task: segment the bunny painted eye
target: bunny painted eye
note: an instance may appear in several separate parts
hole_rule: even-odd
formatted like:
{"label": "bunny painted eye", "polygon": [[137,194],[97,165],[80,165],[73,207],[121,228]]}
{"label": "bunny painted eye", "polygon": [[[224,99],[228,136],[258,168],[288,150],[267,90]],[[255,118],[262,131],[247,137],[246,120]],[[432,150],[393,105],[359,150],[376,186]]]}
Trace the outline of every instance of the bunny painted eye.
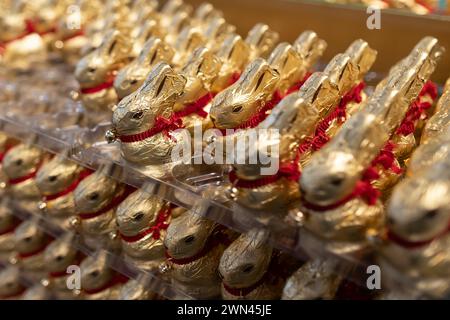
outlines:
{"label": "bunny painted eye", "polygon": [[138,111],[138,112],[133,113],[131,117],[136,120],[138,120],[142,118],[144,114],[142,111]]}
{"label": "bunny painted eye", "polygon": [[101,273],[97,270],[94,271],[89,274],[93,277],[98,277],[100,274]]}
{"label": "bunny painted eye", "polygon": [[435,209],[427,211],[425,217],[426,219],[430,219],[430,220],[435,218],[439,213],[439,210],[438,209]]}
{"label": "bunny painted eye", "polygon": [[20,166],[23,164],[23,160],[21,159],[19,159],[15,161],[15,165]]}
{"label": "bunny painted eye", "polygon": [[335,176],[330,179],[330,184],[334,186],[336,186],[336,187],[341,185],[344,179],[344,178],[339,176]]}
{"label": "bunny painted eye", "polygon": [[195,239],[196,238],[192,235],[190,235],[186,237],[185,236],[184,241],[187,245],[188,244],[192,243]]}
{"label": "bunny painted eye", "polygon": [[55,260],[59,262],[63,260],[63,256],[59,255],[57,256],[56,256]]}
{"label": "bunny painted eye", "polygon": [[130,82],[131,85],[133,85],[137,84],[138,81],[136,79],[132,79]]}
{"label": "bunny painted eye", "polygon": [[144,214],[143,212],[140,212],[136,213],[133,217],[133,218],[135,221],[139,221],[143,219],[144,218]]}
{"label": "bunny painted eye", "polygon": [[90,67],[90,69],[89,67],[87,71],[90,73],[94,73],[96,70],[96,68]]}
{"label": "bunny painted eye", "polygon": [[24,238],[24,241],[29,243],[30,242],[32,241],[32,237],[31,236],[27,236],[29,237]]}
{"label": "bunny painted eye", "polygon": [[249,265],[245,265],[242,270],[245,273],[250,273],[254,268],[255,267],[251,264],[247,264]]}
{"label": "bunny painted eye", "polygon": [[233,106],[232,112],[234,113],[238,113],[244,108],[241,106],[235,106],[234,108]]}
{"label": "bunny painted eye", "polygon": [[48,177],[48,180],[51,182],[53,182],[57,180],[57,176],[56,175],[52,175]]}
{"label": "bunny painted eye", "polygon": [[99,194],[96,192],[92,193],[89,195],[89,200],[94,201],[98,199],[99,198]]}

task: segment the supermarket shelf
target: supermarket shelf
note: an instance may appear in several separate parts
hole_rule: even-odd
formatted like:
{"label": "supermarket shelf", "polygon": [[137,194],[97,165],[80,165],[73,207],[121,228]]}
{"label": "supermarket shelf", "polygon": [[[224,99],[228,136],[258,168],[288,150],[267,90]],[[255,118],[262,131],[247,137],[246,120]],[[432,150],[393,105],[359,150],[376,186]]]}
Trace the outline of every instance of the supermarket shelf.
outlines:
{"label": "supermarket shelf", "polygon": [[[167,299],[177,299],[190,300],[194,299],[182,291],[176,288],[167,280],[148,271],[142,270],[128,263],[119,255],[112,252],[108,252],[111,258],[109,267],[131,279],[135,279],[144,280],[147,285],[147,289]],[[11,201],[9,205],[11,206],[13,214],[23,221],[33,218],[38,218],[39,227],[46,233],[53,238],[58,238],[64,235],[67,231],[56,225],[51,221],[43,216],[16,202]],[[88,247],[81,242],[83,241],[79,240],[74,241],[74,247],[87,256],[95,256],[98,251],[104,249],[100,246],[94,249]]]}

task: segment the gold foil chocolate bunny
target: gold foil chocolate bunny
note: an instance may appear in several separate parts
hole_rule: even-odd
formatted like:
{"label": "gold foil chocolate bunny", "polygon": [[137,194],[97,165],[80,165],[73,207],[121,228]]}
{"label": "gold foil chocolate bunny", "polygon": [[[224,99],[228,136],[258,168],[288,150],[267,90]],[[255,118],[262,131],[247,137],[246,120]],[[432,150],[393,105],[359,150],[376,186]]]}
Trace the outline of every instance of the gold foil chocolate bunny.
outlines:
{"label": "gold foil chocolate bunny", "polygon": [[381,265],[384,271],[384,275],[389,287],[396,290],[396,285],[400,282],[400,288],[406,284],[414,289],[421,295],[426,297],[443,298],[447,296],[450,289],[449,273],[450,255],[448,247],[450,240],[448,229],[450,218],[450,204],[448,200],[450,195],[450,141],[448,140],[441,145],[440,151],[446,155],[428,165],[415,175],[404,180],[394,189],[387,211],[387,228],[386,239],[379,248]]}
{"label": "gold foil chocolate bunny", "polygon": [[69,160],[62,155],[56,156],[39,169],[36,176],[36,184],[42,196],[42,202],[39,208],[44,211],[47,216],[62,227],[65,228],[69,227],[70,220],[75,214],[74,192],[80,182],[85,178],[92,173],[92,171],[81,167],[74,162]]}
{"label": "gold foil chocolate bunny", "polygon": [[225,250],[220,260],[219,270],[222,280],[222,298],[229,300],[243,299],[250,300],[271,300],[280,298],[284,282],[276,273],[281,272],[276,266],[277,259],[274,255],[274,250],[268,243],[268,235],[266,231],[253,229],[247,233],[240,236]]}
{"label": "gold foil chocolate bunny", "polygon": [[342,280],[342,276],[339,275],[336,261],[326,258],[324,259],[317,259],[309,260],[288,279],[283,290],[282,299],[285,300],[304,300],[327,299],[333,299],[338,290]]}
{"label": "gold foil chocolate bunny", "polygon": [[263,58],[258,58],[248,65],[237,82],[220,93],[215,97],[211,105],[210,118],[215,126],[225,133],[225,129],[246,129],[255,127],[266,118],[269,112],[288,94],[298,89],[304,82],[308,70],[325,49],[325,45],[313,32],[306,32],[300,37],[301,41],[294,46],[284,43],[279,45],[272,53],[267,63]]}
{"label": "gold foil chocolate bunny", "polygon": [[7,177],[7,187],[12,196],[17,199],[31,201],[36,201],[40,198],[40,193],[35,180],[38,169],[46,162],[47,154],[42,150],[29,144],[21,143],[8,150],[8,151],[4,156],[2,163],[2,169]]}
{"label": "gold foil chocolate bunny", "polygon": [[152,37],[144,44],[143,48],[138,57],[125,67],[119,71],[115,80],[114,81],[114,87],[120,100],[134,92],[141,86],[154,66],[160,62],[166,62],[170,64],[174,55],[174,50],[160,38]]}
{"label": "gold foil chocolate bunny", "polygon": [[28,25],[23,14],[14,12],[0,15],[0,28],[2,31],[0,37],[0,63],[11,68],[22,69],[28,69],[35,63],[44,61],[47,56],[47,52],[45,44],[41,37],[36,33],[32,27]]}
{"label": "gold foil chocolate bunny", "polygon": [[105,166],[87,177],[80,182],[74,191],[73,194],[77,216],[72,222],[75,229],[81,233],[87,245],[91,247],[95,248],[102,243],[115,249],[116,243],[109,238],[116,229],[116,220],[115,211],[118,205],[130,194],[134,191],[134,188],[124,185],[107,175],[107,171],[110,170],[109,166]]}
{"label": "gold foil chocolate bunny", "polygon": [[19,268],[15,266],[8,266],[0,271],[0,299],[3,300],[9,300],[7,299],[15,300],[19,298],[23,294],[26,289],[21,282],[21,276]]}
{"label": "gold foil chocolate bunny", "polygon": [[172,209],[171,205],[155,196],[150,195],[144,188],[133,193],[119,205],[116,211],[116,218],[120,237],[122,241],[122,248],[126,256],[133,263],[144,269],[156,269],[165,257],[164,253],[165,251],[163,242],[166,235],[166,231],[171,220],[171,213]]}
{"label": "gold foil chocolate bunny", "polygon": [[380,231],[383,223],[383,208],[379,199],[380,193],[379,189],[374,187],[375,181],[381,178],[384,172],[400,173],[393,151],[393,145],[389,140],[401,123],[412,101],[416,99],[435,67],[442,50],[435,38],[427,37],[420,42],[411,53],[389,77],[384,87],[378,87],[361,110],[348,120],[330,142],[312,156],[310,163],[304,168],[300,180],[300,190],[302,194],[301,210],[305,215],[305,227],[328,242],[329,249],[343,253],[365,248],[367,236]]}
{"label": "gold foil chocolate bunny", "polygon": [[17,227],[14,233],[14,238],[16,255],[16,259],[19,265],[24,269],[33,273],[33,275],[39,279],[45,272],[44,252],[51,241],[51,238],[40,228],[38,219],[31,219],[23,222]]}
{"label": "gold foil chocolate bunny", "polygon": [[129,62],[131,46],[123,33],[117,30],[111,30],[105,37],[102,43],[99,47],[82,58],[78,63],[75,70],[75,75],[81,87],[81,99],[88,113],[90,123],[97,123],[96,118],[106,114],[105,119],[108,118],[109,111],[117,102],[118,98],[113,86],[114,80],[118,70],[125,66]]}
{"label": "gold foil chocolate bunny", "polygon": [[0,206],[0,260],[7,261],[12,251],[14,250],[15,246],[14,232],[20,223],[20,220],[15,217],[12,210],[9,206],[7,201],[3,200]]}
{"label": "gold foil chocolate bunny", "polygon": [[46,247],[44,254],[44,260],[48,283],[47,288],[55,292],[55,293],[59,299],[74,299],[76,296],[74,292],[67,287],[67,278],[71,275],[70,270],[68,271],[69,266],[77,266],[81,263],[83,256],[76,248],[76,233],[67,232],[67,233],[55,240]]}
{"label": "gold foil chocolate bunny", "polygon": [[205,47],[200,47],[193,52],[185,66],[181,70],[180,74],[186,79],[186,83],[183,92],[173,106],[174,116],[182,119],[184,127],[192,131],[194,126],[203,123],[207,117],[206,107],[212,99],[214,95],[212,92],[212,84],[216,78],[220,68],[220,61],[210,50]]}
{"label": "gold foil chocolate bunny", "polygon": [[111,142],[119,139],[122,155],[126,160],[137,165],[159,165],[171,163],[171,153],[176,144],[181,142],[181,137],[173,136],[170,132],[182,126],[181,120],[173,116],[173,105],[183,92],[187,80],[175,72],[168,64],[161,62],[154,67],[139,90],[124,98],[114,110],[112,121],[113,128],[107,132],[106,139]]}
{"label": "gold foil chocolate bunny", "polygon": [[435,113],[427,122],[423,130],[420,142],[420,146],[415,150],[407,165],[408,167],[407,176],[413,176],[433,163],[447,156],[446,150],[450,136],[450,81],[447,82],[442,95],[437,104]]}
{"label": "gold foil chocolate bunny", "polygon": [[220,294],[220,280],[217,270],[220,258],[227,242],[223,231],[213,222],[193,213],[188,211],[172,221],[168,228],[164,243],[166,250],[168,261],[163,271],[169,272],[173,283],[189,296],[200,299],[217,298]]}
{"label": "gold foil chocolate bunny", "polygon": [[[234,169],[229,176],[233,186],[231,195],[241,205],[251,209],[285,213],[284,209],[299,197],[297,182],[302,167],[308,162],[311,152],[319,149],[330,139],[342,124],[351,114],[350,104],[353,103],[353,110],[363,98],[361,92],[363,85],[360,81],[373,63],[376,55],[366,42],[361,40],[353,43],[344,54],[337,55],[328,65],[323,73],[314,73],[304,84],[298,93],[290,95],[284,99],[275,107],[270,115],[255,129],[273,129],[281,133],[280,141],[271,141],[269,136],[265,139],[260,139],[259,143],[253,151],[248,150],[247,157],[254,156],[249,152],[258,152],[272,143],[279,144],[278,168],[277,172],[269,174],[268,168],[261,164],[249,164],[234,164]],[[286,49],[283,44],[279,49]]]}
{"label": "gold foil chocolate bunny", "polygon": [[128,278],[114,271],[110,267],[112,256],[106,251],[103,250],[96,253],[95,255],[87,257],[80,265],[81,275],[81,291],[83,299],[92,300],[117,300],[121,289],[124,284],[128,282]]}

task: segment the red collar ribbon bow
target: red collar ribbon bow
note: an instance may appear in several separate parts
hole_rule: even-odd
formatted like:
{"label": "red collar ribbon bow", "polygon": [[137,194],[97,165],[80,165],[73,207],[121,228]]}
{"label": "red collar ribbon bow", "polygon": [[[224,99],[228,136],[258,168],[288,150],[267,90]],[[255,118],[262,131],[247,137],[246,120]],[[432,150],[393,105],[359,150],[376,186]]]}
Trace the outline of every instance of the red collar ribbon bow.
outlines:
{"label": "red collar ribbon bow", "polygon": [[151,137],[157,134],[162,132],[168,137],[170,137],[170,132],[178,129],[183,128],[183,123],[181,118],[180,118],[173,115],[168,119],[158,115],[155,119],[154,125],[146,131],[137,134],[129,135],[125,135],[119,136],[119,140],[124,143],[131,143],[141,141]]}
{"label": "red collar ribbon bow", "polygon": [[160,239],[161,233],[162,230],[166,230],[169,226],[167,221],[171,214],[172,208],[170,207],[166,208],[166,207],[160,210],[158,214],[154,225],[139,233],[133,236],[127,236],[121,233],[120,234],[121,238],[126,242],[132,243],[140,240],[146,236],[152,233],[152,239],[156,240]]}
{"label": "red collar ribbon bow", "polygon": [[91,94],[99,92],[103,90],[109,89],[109,88],[113,87],[114,82],[114,78],[115,77],[111,76],[104,82],[96,86],[85,88],[81,88],[80,91],[83,94]]}
{"label": "red collar ribbon bow", "polygon": [[427,240],[415,241],[408,240],[401,237],[397,235],[390,230],[387,231],[387,238],[398,245],[408,249],[417,249],[421,247],[423,247],[444,236],[450,231],[450,223],[445,230],[439,234],[434,237]]}

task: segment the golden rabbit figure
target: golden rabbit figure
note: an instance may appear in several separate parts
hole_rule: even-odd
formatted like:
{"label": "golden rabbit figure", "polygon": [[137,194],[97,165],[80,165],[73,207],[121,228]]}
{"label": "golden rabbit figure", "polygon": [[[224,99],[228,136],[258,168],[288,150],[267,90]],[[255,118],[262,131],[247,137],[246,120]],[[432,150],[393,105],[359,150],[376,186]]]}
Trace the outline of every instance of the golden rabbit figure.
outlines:
{"label": "golden rabbit figure", "polygon": [[126,277],[116,272],[109,267],[111,262],[112,256],[106,251],[103,250],[96,253],[95,255],[87,257],[80,265],[81,275],[81,297],[87,300],[118,300],[120,292],[123,286],[129,280]]}
{"label": "golden rabbit figure", "polygon": [[36,177],[36,184],[42,196],[42,200],[40,207],[47,216],[63,228],[68,228],[71,219],[75,214],[74,192],[79,183],[85,178],[93,172],[89,170],[82,168],[74,162],[66,159],[64,155],[56,156],[41,167],[38,171]]}
{"label": "golden rabbit figure", "polygon": [[[326,46],[322,40],[317,39],[316,35],[308,31],[299,37],[300,41],[294,46],[284,43],[280,44],[272,53],[267,62],[261,58],[257,58],[247,66],[238,81],[217,95],[212,102],[210,114],[210,119],[215,127],[226,133],[226,129],[246,129],[256,127],[288,92],[298,90],[305,79],[308,71],[320,56]],[[302,60],[302,55],[308,54],[311,50],[311,59]],[[316,44],[316,48],[310,46]]]}
{"label": "golden rabbit figure", "polygon": [[336,261],[327,258],[325,259],[317,259],[309,260],[288,279],[283,290],[282,299],[285,300],[304,300],[327,299],[333,299],[337,291],[342,280],[342,276],[338,272],[338,265]]}
{"label": "golden rabbit figure", "polygon": [[7,261],[15,247],[15,242],[14,233],[20,222],[13,214],[12,210],[9,206],[7,201],[3,200],[0,206],[0,260]]}
{"label": "golden rabbit figure", "polygon": [[74,191],[73,195],[77,217],[71,222],[73,227],[82,234],[84,240],[89,247],[96,248],[102,244],[113,249],[117,248],[117,240],[110,238],[116,232],[116,216],[115,212],[118,205],[125,200],[127,196],[133,192],[134,188],[124,185],[107,175],[109,167],[107,166],[98,170],[81,181]]}
{"label": "golden rabbit figure", "polygon": [[147,269],[156,269],[163,260],[165,256],[164,241],[166,234],[166,230],[170,224],[172,208],[170,204],[162,200],[155,196],[151,196],[145,189],[140,189],[132,194],[119,205],[116,211],[116,218],[118,227],[118,231],[122,242],[122,247],[127,259],[142,268]]}
{"label": "golden rabbit figure", "polygon": [[26,288],[21,284],[20,277],[20,270],[15,266],[8,266],[0,271],[0,299],[3,300],[9,300],[7,299],[15,300],[19,298],[24,292]]}
{"label": "golden rabbit figure", "polygon": [[134,92],[143,84],[149,73],[155,65],[161,62],[171,63],[174,55],[174,51],[165,41],[155,37],[151,37],[145,43],[142,50],[137,58],[119,71],[115,80],[114,81],[114,87],[120,100]]}
{"label": "golden rabbit figure", "polygon": [[113,86],[118,70],[125,66],[130,60],[130,55],[131,45],[122,32],[117,30],[111,30],[105,37],[100,47],[91,52],[82,58],[78,63],[75,70],[75,76],[79,83],[81,88],[81,99],[86,110],[89,115],[89,120],[92,124],[96,124],[102,119],[108,119],[109,117],[111,108],[117,103],[118,98]]}
{"label": "golden rabbit figure", "polygon": [[48,289],[53,291],[59,299],[73,299],[77,297],[74,291],[70,290],[67,285],[67,279],[72,274],[68,272],[68,266],[78,266],[84,258],[82,254],[75,248],[76,234],[68,231],[66,234],[55,240],[47,246],[44,252],[44,258],[45,268],[47,272]]}
{"label": "golden rabbit figure", "polygon": [[31,219],[21,223],[16,229],[14,233],[14,236],[16,259],[19,266],[24,269],[31,272],[33,276],[39,279],[45,274],[45,269],[44,254],[45,250],[51,241],[52,239],[40,228],[38,219]]}
{"label": "golden rabbit figure", "polygon": [[402,280],[398,285],[398,279],[402,279],[414,288],[416,293],[420,296],[427,297],[442,298],[446,296],[450,290],[448,268],[450,257],[448,248],[448,226],[450,210],[448,199],[450,187],[448,173],[450,153],[450,122],[446,121],[450,107],[447,88],[440,99],[436,113],[429,121],[423,132],[422,143],[413,153],[408,170],[408,177],[399,183],[394,190],[388,204],[387,213],[387,222],[385,238],[379,248],[379,260],[386,269],[385,278],[389,288],[396,292],[402,290]]}
{"label": "golden rabbit figure", "polygon": [[191,212],[186,212],[172,222],[169,226],[164,242],[166,249],[166,253],[168,260],[163,269],[168,272],[174,285],[180,288],[183,292],[192,297],[200,299],[206,299],[215,298],[220,295],[220,279],[217,271],[220,258],[227,242],[222,231],[218,230],[218,226],[213,222]]}
{"label": "golden rabbit figure", "polygon": [[389,139],[401,123],[412,101],[416,99],[426,81],[434,70],[436,63],[442,52],[436,39],[428,37],[419,42],[412,52],[388,78],[384,87],[378,87],[362,109],[349,119],[331,141],[312,156],[310,162],[303,170],[300,180],[300,190],[303,196],[301,210],[306,216],[304,226],[320,237],[326,239],[328,248],[340,253],[357,251],[367,246],[367,237],[375,232],[379,232],[384,220],[382,203],[379,199],[380,190],[375,188],[373,182],[380,178],[379,172],[388,171],[399,172]]}
{"label": "golden rabbit figure", "polygon": [[280,271],[275,265],[274,249],[267,243],[268,235],[266,231],[253,229],[247,233],[240,236],[225,250],[220,260],[219,270],[222,280],[222,298],[229,300],[236,300],[240,299],[251,300],[271,300],[280,298],[282,289],[284,285],[284,281],[278,278],[276,273]]}
{"label": "golden rabbit figure", "polygon": [[2,169],[7,178],[7,182],[6,182],[8,190],[14,198],[21,200],[32,201],[38,201],[40,197],[40,193],[36,183],[36,177],[38,169],[47,161],[48,155],[43,150],[28,144],[21,143],[8,150],[8,151],[4,156],[2,164]]}
{"label": "golden rabbit figure", "polygon": [[[174,135],[170,132],[182,126],[179,120],[173,117],[173,106],[182,93],[186,83],[186,79],[174,71],[168,64],[161,62],[154,67],[141,87],[135,92],[123,99],[113,111],[112,128],[107,134],[107,139],[111,142],[119,139],[122,156],[128,161],[139,166],[167,164],[171,162],[172,150],[177,143],[181,143],[181,136]],[[160,174],[164,174],[163,170]]]}

